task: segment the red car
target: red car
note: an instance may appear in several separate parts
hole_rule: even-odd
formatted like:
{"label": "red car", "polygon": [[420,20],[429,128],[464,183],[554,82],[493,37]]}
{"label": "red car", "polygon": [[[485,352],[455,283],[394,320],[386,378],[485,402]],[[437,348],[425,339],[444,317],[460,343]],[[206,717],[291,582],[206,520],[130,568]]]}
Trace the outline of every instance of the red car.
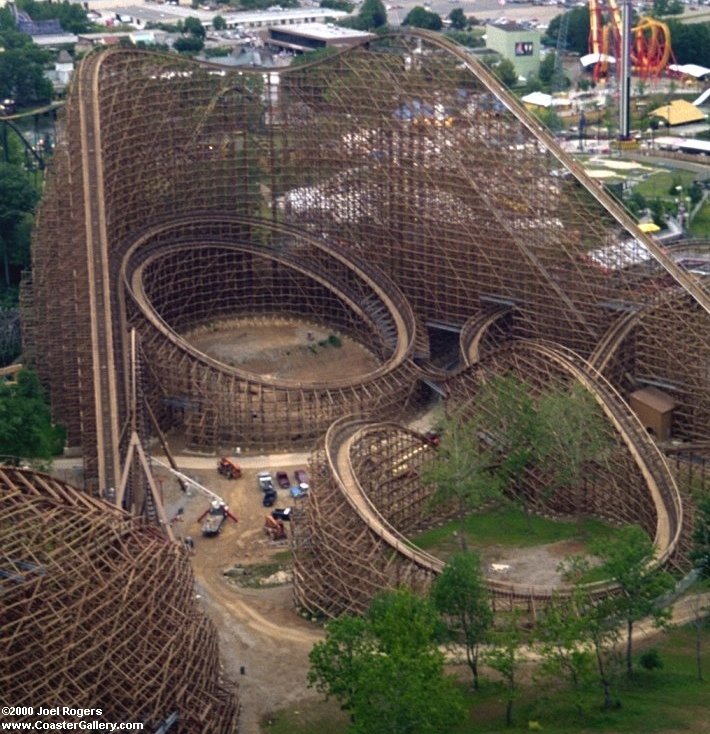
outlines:
{"label": "red car", "polygon": [[309,477],[307,471],[303,469],[299,469],[294,472],[295,481],[297,485],[304,484],[309,484]]}
{"label": "red car", "polygon": [[276,480],[278,485],[283,489],[288,489],[290,486],[290,481],[287,472],[283,471],[277,471],[276,474]]}

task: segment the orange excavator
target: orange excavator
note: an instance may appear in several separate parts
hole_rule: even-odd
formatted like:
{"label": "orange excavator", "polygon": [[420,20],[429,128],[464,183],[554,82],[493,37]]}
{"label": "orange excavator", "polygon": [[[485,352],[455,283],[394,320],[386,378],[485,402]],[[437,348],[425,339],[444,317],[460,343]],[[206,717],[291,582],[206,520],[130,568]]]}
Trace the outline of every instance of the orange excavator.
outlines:
{"label": "orange excavator", "polygon": [[277,519],[268,514],[265,518],[264,529],[265,534],[273,541],[285,540],[287,537],[283,520]]}

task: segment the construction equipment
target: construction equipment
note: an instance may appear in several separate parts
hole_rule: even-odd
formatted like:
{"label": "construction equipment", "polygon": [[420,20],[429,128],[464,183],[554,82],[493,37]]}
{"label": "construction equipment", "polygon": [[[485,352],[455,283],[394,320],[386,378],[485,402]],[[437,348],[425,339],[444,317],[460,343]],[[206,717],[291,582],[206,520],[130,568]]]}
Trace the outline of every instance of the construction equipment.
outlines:
{"label": "construction equipment", "polygon": [[232,519],[234,522],[238,522],[237,518],[230,512],[228,507],[223,501],[213,500],[207,510],[198,518],[198,522],[202,522],[202,534],[205,536],[214,536],[220,533],[224,524],[228,518]]}
{"label": "construction equipment", "polygon": [[287,536],[286,534],[284,522],[276,519],[270,515],[265,516],[264,529],[265,534],[273,541],[285,540]]}
{"label": "construction equipment", "polygon": [[230,459],[226,457],[221,457],[218,463],[217,469],[219,474],[226,476],[229,479],[239,479],[242,475],[241,467]]}

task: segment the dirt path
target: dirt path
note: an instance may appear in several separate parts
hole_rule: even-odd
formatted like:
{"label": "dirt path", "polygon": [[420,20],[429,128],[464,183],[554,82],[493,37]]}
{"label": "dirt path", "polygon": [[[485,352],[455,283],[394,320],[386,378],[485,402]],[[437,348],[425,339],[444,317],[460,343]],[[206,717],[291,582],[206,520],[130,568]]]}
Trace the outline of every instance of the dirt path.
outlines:
{"label": "dirt path", "polygon": [[[219,537],[207,538],[201,535],[199,517],[209,505],[209,500],[197,491],[186,497],[166,471],[160,469],[159,478],[162,484],[168,517],[175,517],[182,507],[182,520],[173,526],[178,538],[192,537],[195,548],[192,563],[197,593],[218,631],[221,654],[227,677],[238,684],[241,704],[240,734],[260,734],[259,722],[267,713],[317,696],[307,688],[308,653],[315,642],[322,638],[321,628],[298,616],[294,608],[290,584],[267,588],[250,588],[234,585],[223,572],[236,565],[251,566],[275,561],[288,563],[288,543],[270,541],[263,532],[264,517],[270,511],[261,505],[262,493],[257,487],[256,472],[261,469],[284,470],[293,478],[293,469],[306,467],[297,454],[284,457],[271,456],[251,457],[242,462],[244,474],[241,480],[229,481],[216,473],[217,459],[178,457],[178,463],[185,472],[221,496],[238,519],[238,524],[228,521]],[[285,490],[279,490],[278,507],[293,504]]]}

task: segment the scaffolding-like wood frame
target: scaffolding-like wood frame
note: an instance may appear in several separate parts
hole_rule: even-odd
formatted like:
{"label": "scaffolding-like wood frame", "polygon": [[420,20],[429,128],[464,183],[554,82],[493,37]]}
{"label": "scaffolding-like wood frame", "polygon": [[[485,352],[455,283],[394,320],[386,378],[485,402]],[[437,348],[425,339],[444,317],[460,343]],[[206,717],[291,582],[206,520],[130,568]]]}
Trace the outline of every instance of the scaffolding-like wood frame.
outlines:
{"label": "scaffolding-like wood frame", "polygon": [[[0,650],[0,687],[3,703],[19,707],[34,707],[35,715],[16,716],[13,721],[38,721],[37,707],[54,708],[62,704],[79,709],[102,709],[90,719],[110,723],[143,721],[146,730],[155,731],[168,716],[177,711],[180,721],[171,732],[232,734],[237,728],[238,703],[233,686],[226,687],[221,675],[216,631],[195,600],[193,577],[185,549],[168,541],[157,528],[47,475],[23,469],[0,467]],[[46,721],[67,721],[61,714],[43,717]]]}
{"label": "scaffolding-like wood frame", "polygon": [[[22,298],[27,347],[48,390],[56,419],[67,426],[70,444],[82,447],[89,488],[117,486],[125,445],[121,430],[127,415],[127,329],[134,324],[144,338],[146,397],[163,428],[182,423],[194,445],[284,446],[320,436],[330,420],[348,413],[389,417],[421,396],[422,382],[431,381],[427,328],[475,328],[499,307],[507,310],[470,356],[510,339],[546,339],[593,361],[622,393],[647,383],[664,387],[676,402],[674,433],[683,440],[706,440],[710,421],[710,303],[707,281],[688,272],[637,227],[627,213],[560,148],[542,126],[471,55],[439,36],[413,30],[374,41],[314,63],[267,74],[227,71],[177,57],[124,49],[89,54],[76,73],[36,230],[32,275]],[[387,340],[377,313],[409,323],[407,355],[396,366],[385,349],[382,375],[353,385],[277,386],[255,374],[248,379],[210,363],[180,341],[182,327],[221,315],[284,313],[298,293],[303,314],[350,327],[376,353]],[[136,302],[123,276],[145,257],[142,284],[154,305]],[[354,319],[340,296],[374,289],[373,283],[384,289]],[[239,294],[222,282],[219,268],[230,262],[241,274],[231,281]],[[210,253],[194,283],[188,282],[199,252]],[[210,298],[198,293],[200,280],[220,283]],[[306,253],[307,268],[298,271],[292,259]],[[260,280],[248,281],[248,261]],[[326,285],[317,276],[325,270],[332,276]],[[169,254],[173,235],[182,248]],[[171,277],[178,288],[170,298]]]}

